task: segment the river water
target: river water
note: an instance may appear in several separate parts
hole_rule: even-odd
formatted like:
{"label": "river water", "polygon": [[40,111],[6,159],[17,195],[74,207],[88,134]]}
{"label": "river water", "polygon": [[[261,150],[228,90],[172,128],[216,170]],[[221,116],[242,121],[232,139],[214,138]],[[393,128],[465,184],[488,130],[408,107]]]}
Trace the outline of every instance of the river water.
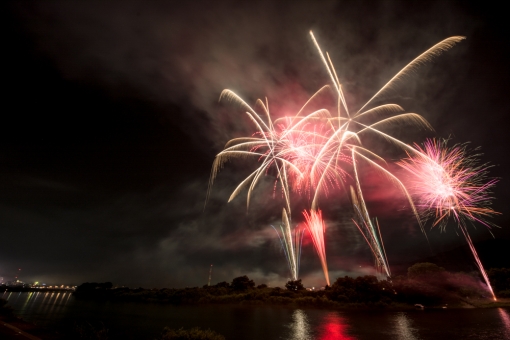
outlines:
{"label": "river water", "polygon": [[0,297],[6,299],[17,315],[28,321],[51,329],[70,330],[74,328],[107,329],[109,339],[155,339],[162,331],[164,327],[177,328],[189,328],[196,327],[209,328],[224,335],[228,339],[264,340],[283,339],[295,340],[316,339],[322,340],[345,339],[395,339],[399,340],[430,339],[510,339],[510,308],[478,309],[446,309],[402,312],[394,311],[343,311],[316,309],[303,309],[262,306],[226,306],[222,305],[200,306],[177,306],[157,304],[106,302],[76,300],[69,292],[4,292]]}

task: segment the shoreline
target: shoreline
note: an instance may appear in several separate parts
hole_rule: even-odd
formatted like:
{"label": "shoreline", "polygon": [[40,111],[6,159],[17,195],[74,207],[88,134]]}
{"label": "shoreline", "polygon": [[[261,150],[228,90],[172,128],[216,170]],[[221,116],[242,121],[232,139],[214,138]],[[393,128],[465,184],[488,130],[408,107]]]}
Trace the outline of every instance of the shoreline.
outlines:
{"label": "shoreline", "polygon": [[31,340],[57,340],[62,338],[54,331],[49,330],[27,321],[15,315],[10,316],[0,315],[0,338],[8,340],[22,339]]}
{"label": "shoreline", "polygon": [[271,307],[279,307],[297,309],[345,310],[386,311],[406,311],[419,309],[414,305],[419,304],[423,305],[425,310],[454,309],[476,309],[499,308],[510,308],[510,298],[501,298],[496,301],[487,298],[471,299],[462,299],[446,303],[430,305],[428,304],[423,304],[418,301],[412,304],[397,302],[386,303],[384,304],[365,302],[355,303],[345,303],[328,300],[324,301],[304,302],[291,300],[279,303],[280,302],[247,299],[238,301],[220,302],[211,301],[203,302],[186,302],[174,303],[162,300],[152,299],[127,299],[117,298],[107,299],[84,297],[74,297],[77,299],[86,301],[89,300],[116,303],[135,303],[146,304],[167,305],[176,307],[183,306],[193,306],[197,307],[204,306],[222,306]]}
{"label": "shoreline", "polygon": [[28,333],[21,329],[7,322],[5,322],[0,316],[0,334],[2,339],[10,340],[13,339],[19,339],[38,340],[42,340],[41,338]]}

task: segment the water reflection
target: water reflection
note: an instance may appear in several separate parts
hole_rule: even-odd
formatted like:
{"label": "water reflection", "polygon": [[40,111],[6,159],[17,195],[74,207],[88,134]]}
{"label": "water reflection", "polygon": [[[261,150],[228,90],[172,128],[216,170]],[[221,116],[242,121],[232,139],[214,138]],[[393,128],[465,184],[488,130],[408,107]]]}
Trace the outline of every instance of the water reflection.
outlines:
{"label": "water reflection", "polygon": [[58,292],[52,304],[51,302],[51,307],[46,314],[49,316],[51,316],[52,315],[56,305],[57,305],[57,304],[59,297],[61,294],[62,293]]}
{"label": "water reflection", "polygon": [[50,306],[52,305],[51,302],[55,294],[53,291],[49,296],[47,302],[47,304],[43,306],[43,308],[41,312],[44,315],[46,315]]}
{"label": "water reflection", "polygon": [[64,292],[60,301],[60,303],[58,307],[55,311],[56,314],[60,313],[65,311],[68,300],[71,293],[67,292]]}
{"label": "water reflection", "polygon": [[320,332],[318,339],[323,340],[353,340],[357,338],[348,335],[347,331],[348,327],[347,323],[344,318],[340,317],[337,313],[331,312],[326,314],[322,321],[321,325],[319,326]]}
{"label": "water reflection", "polygon": [[498,312],[500,316],[505,329],[504,331],[507,338],[510,338],[510,317],[509,312],[502,308],[498,308]]}
{"label": "water reflection", "polygon": [[28,305],[29,305],[29,301],[30,303],[32,298],[33,297],[35,296],[34,292],[30,292],[27,297],[21,309],[22,314],[25,310],[26,310]]}
{"label": "water reflection", "polygon": [[40,303],[36,311],[37,313],[42,312],[43,306],[45,306],[45,302],[49,295],[50,295],[49,292],[45,292],[44,295],[44,299],[43,297],[42,303]]}
{"label": "water reflection", "polygon": [[406,313],[397,313],[395,320],[395,327],[397,339],[404,340],[417,340],[420,338],[416,336],[417,330],[411,326],[411,320],[407,317]]}
{"label": "water reflection", "polygon": [[7,300],[10,306],[11,306],[17,310],[19,315],[23,316],[26,314],[36,314],[43,315],[47,318],[50,318],[54,314],[64,313],[67,307],[67,305],[72,294],[71,292],[38,292],[16,293],[11,292],[7,293],[3,293],[1,297]]}
{"label": "water reflection", "polygon": [[310,326],[306,315],[304,311],[299,309],[295,310],[292,316],[292,322],[290,325],[291,331],[291,335],[289,339],[304,340],[312,339],[310,331]]}
{"label": "water reflection", "polygon": [[92,322],[104,321],[113,334],[120,334],[114,339],[155,339],[165,326],[173,328],[191,328],[199,324],[206,328],[214,329],[225,335],[227,339],[260,340],[292,340],[375,339],[394,340],[431,339],[510,339],[510,309],[506,308],[442,310],[432,310],[425,313],[411,311],[404,313],[392,311],[350,312],[312,309],[296,310],[286,308],[223,306],[175,306],[154,304],[104,303],[74,299],[71,292],[41,292],[30,293],[4,292],[0,297],[8,300],[8,305],[14,308],[16,314],[27,320],[49,328],[62,329],[71,329],[75,323],[84,320]]}

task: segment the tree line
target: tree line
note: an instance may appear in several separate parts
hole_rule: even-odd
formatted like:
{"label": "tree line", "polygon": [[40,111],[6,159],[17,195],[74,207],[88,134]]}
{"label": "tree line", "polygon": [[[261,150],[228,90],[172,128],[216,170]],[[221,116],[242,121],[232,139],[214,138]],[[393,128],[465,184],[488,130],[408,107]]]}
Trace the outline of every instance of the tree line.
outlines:
{"label": "tree line", "polygon": [[[409,267],[407,275],[381,280],[371,274],[354,278],[348,276],[337,278],[332,285],[320,290],[306,290],[301,280],[288,281],[284,288],[276,287],[269,287],[265,284],[257,284],[246,276],[235,277],[231,282],[220,282],[214,285],[179,289],[170,288],[156,289],[131,288],[123,287],[114,289],[112,283],[85,283],[77,287],[74,293],[77,298],[119,301],[138,301],[177,304],[266,304],[337,307],[385,307],[395,305],[409,305],[420,304],[430,306],[439,306],[469,303],[477,299],[489,298],[490,294],[476,273],[452,273],[432,263],[419,263]],[[510,297],[510,269],[490,269],[488,273],[495,291],[498,297]]]}

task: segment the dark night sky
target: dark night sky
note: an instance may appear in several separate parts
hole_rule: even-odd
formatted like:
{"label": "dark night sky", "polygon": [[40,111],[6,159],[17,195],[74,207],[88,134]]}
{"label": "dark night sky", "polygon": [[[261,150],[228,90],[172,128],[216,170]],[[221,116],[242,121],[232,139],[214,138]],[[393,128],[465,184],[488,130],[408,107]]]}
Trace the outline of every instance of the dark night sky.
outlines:
{"label": "dark night sky", "polygon": [[[249,104],[267,96],[274,115],[283,115],[293,110],[329,80],[307,32],[312,28],[323,49],[330,52],[352,109],[359,107],[402,67],[432,45],[452,35],[465,35],[467,39],[423,68],[387,100],[425,117],[435,128],[437,137],[451,137],[453,143],[471,142],[472,147],[481,147],[483,161],[492,163],[491,176],[501,178],[495,190],[495,209],[503,214],[492,221],[501,227],[492,231],[497,240],[510,243],[508,157],[509,72],[510,40],[506,31],[506,10],[485,1],[477,3],[446,1],[341,1],[293,2],[268,1],[244,6],[239,1],[221,2],[67,1],[8,1],[3,4],[2,122],[0,136],[0,276],[9,281],[21,267],[21,280],[72,283],[106,281],[133,286],[158,287],[201,286],[207,282],[209,264],[214,264],[213,283],[246,274],[257,282],[282,286],[289,276],[285,261],[269,224],[278,222],[279,206],[262,187],[247,215],[243,195],[227,205],[227,197],[253,164],[234,161],[221,172],[205,211],[203,207],[211,163],[228,139],[254,132],[240,109],[217,102],[224,87],[238,92]],[[402,215],[392,197],[395,191],[380,183],[382,190],[368,190],[370,212],[380,218],[390,263],[402,265],[464,244],[451,225],[445,233],[429,230],[430,249],[413,219]],[[363,239],[344,222],[350,220],[348,200],[339,196],[328,211],[328,260],[331,276],[368,273],[371,259]],[[321,265],[310,246],[304,248],[302,274],[306,286],[322,283]],[[492,238],[484,226],[471,231],[476,243]],[[465,263],[473,264],[467,253]]]}

